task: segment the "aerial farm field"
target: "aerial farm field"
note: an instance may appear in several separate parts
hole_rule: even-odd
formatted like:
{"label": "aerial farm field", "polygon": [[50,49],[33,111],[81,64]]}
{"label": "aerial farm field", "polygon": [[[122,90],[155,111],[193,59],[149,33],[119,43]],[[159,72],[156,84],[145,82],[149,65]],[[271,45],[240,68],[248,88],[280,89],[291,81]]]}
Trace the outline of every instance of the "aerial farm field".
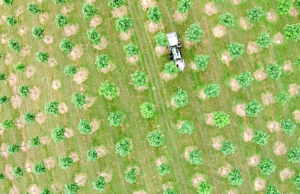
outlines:
{"label": "aerial farm field", "polygon": [[[250,193],[279,194],[296,194],[300,192],[300,47],[300,0],[85,0],[0,0],[0,194],[46,194],[50,193],[83,194],[105,193],[114,194],[246,194]],[[165,47],[169,44],[166,33],[176,32],[182,45],[181,52],[186,65],[183,72],[168,57],[170,51]]]}

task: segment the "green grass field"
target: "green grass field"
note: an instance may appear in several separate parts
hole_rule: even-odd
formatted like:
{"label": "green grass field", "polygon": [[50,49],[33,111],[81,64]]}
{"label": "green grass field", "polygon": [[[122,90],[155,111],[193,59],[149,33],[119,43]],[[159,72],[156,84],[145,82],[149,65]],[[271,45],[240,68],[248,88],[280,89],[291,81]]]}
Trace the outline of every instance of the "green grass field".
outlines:
{"label": "green grass field", "polygon": [[[5,131],[1,125],[0,148],[0,171],[5,177],[0,183],[0,193],[41,193],[32,189],[34,184],[40,190],[47,188],[54,193],[64,193],[66,184],[73,182],[80,173],[86,177],[86,181],[77,193],[100,193],[93,188],[92,184],[102,172],[111,175],[111,181],[106,180],[104,193],[117,194],[140,192],[135,194],[150,194],[163,193],[165,184],[172,183],[174,191],[181,194],[197,193],[197,185],[192,181],[198,173],[213,187],[212,194],[239,193],[267,193],[267,186],[276,186],[282,194],[300,193],[294,182],[294,177],[300,173],[299,163],[288,162],[287,151],[291,148],[300,148],[299,113],[297,118],[296,110],[300,110],[299,95],[295,95],[283,106],[276,102],[269,105],[264,104],[262,96],[269,91],[275,98],[280,92],[289,92],[290,84],[300,85],[300,67],[295,64],[300,54],[299,41],[285,40],[280,44],[273,43],[269,48],[258,47],[259,52],[251,54],[247,51],[248,42],[255,42],[262,32],[269,33],[272,38],[278,33],[285,35],[284,26],[299,23],[299,16],[279,15],[277,9],[277,1],[269,0],[241,0],[237,6],[230,0],[214,3],[218,13],[207,15],[205,7],[210,1],[191,0],[191,9],[186,13],[187,19],[181,22],[175,21],[173,16],[179,6],[176,0],[155,0],[162,13],[161,23],[165,29],[150,33],[146,25],[149,20],[140,0],[126,0],[125,6],[127,15],[133,22],[130,39],[122,40],[115,27],[115,23],[118,18],[112,16],[113,7],[108,6],[109,0],[96,0],[93,4],[97,10],[96,14],[102,18],[102,23],[95,28],[107,41],[107,47],[98,51],[87,38],[86,33],[90,28],[90,19],[83,17],[82,8],[84,1],[80,0],[57,4],[50,0],[45,0],[37,5],[49,16],[42,24],[39,18],[40,13],[33,15],[27,11],[28,3],[38,3],[35,1],[23,1],[15,0],[12,6],[0,5],[0,32],[1,38],[0,51],[3,55],[0,61],[0,72],[5,74],[6,80],[0,82],[0,95],[7,95],[9,102],[0,105],[0,123],[7,119],[13,119],[13,127]],[[166,81],[161,78],[164,66],[169,61],[167,52],[160,56],[155,53],[156,43],[154,37],[159,31],[166,33],[176,31],[184,45],[181,51],[186,64],[185,70],[178,73],[177,78]],[[242,73],[249,71],[253,77],[257,70],[271,63],[275,63],[283,67],[288,61],[292,63],[291,69],[283,71],[278,81],[268,77],[261,81],[254,79],[248,87],[233,91],[229,81]],[[73,11],[66,14],[69,18],[68,25],[79,25],[78,31],[67,38],[83,48],[83,56],[74,60],[60,50],[59,43],[66,35],[63,28],[57,28],[55,21],[56,15],[62,12],[63,7],[73,7]],[[255,99],[264,106],[257,118],[237,116],[235,107],[239,104],[246,104]],[[239,59],[233,60],[227,66],[222,60],[222,55],[231,41],[245,45],[244,52]],[[249,166],[249,159],[257,154],[261,159],[272,158],[276,165],[275,171],[269,175],[262,174],[258,167]],[[227,28],[227,33],[221,38],[214,37],[212,29],[218,25],[220,15],[230,12],[234,18],[234,27]],[[204,32],[200,42],[187,48],[185,44],[185,32],[192,23],[198,23]],[[220,175],[219,169],[227,164],[241,171],[243,182],[241,186],[232,186],[226,177]],[[244,142],[244,132],[249,128],[262,131],[270,136],[266,145],[261,146],[252,142]],[[206,124],[207,114],[222,111],[230,116],[230,124],[220,129],[216,126]],[[78,84],[70,77],[64,74],[64,67],[72,64],[78,69],[83,68],[89,71],[88,77],[82,84]],[[145,72],[148,77],[148,86],[146,91],[136,91],[131,83],[131,75],[137,70]],[[99,95],[100,85],[107,80],[116,84],[120,95],[111,101]],[[225,156],[221,151],[213,148],[213,138],[221,136],[236,146],[234,154]],[[280,123],[284,119],[290,119],[296,126],[294,133],[290,135],[280,130],[273,132],[268,127],[268,122],[275,121]],[[265,13],[274,12],[277,18],[275,22],[268,21],[265,14],[257,23],[248,19],[247,10],[261,6]],[[18,128],[17,122],[25,112],[43,113],[47,116],[44,123],[32,122]],[[80,119],[94,120],[100,122],[100,128],[88,136],[81,134],[77,128]],[[91,107],[84,109],[76,108],[71,101],[74,91],[97,100]],[[53,167],[43,174],[37,174],[27,171],[26,162],[35,165],[53,156]],[[199,97],[199,91],[212,82],[220,84],[220,93],[218,97],[204,100]],[[64,114],[53,115],[45,113],[45,104],[51,101],[65,102],[69,110]],[[186,147],[193,147],[202,151],[203,164],[199,165],[190,164],[184,157]],[[180,108],[174,108],[171,104],[171,100],[179,86],[187,92],[189,104]],[[123,157],[115,153],[115,144],[125,137],[132,140],[133,148],[128,156]],[[96,57],[105,53],[115,69],[107,73],[97,70],[94,64]],[[209,63],[205,71],[196,71],[190,68],[196,54],[210,55]],[[123,46],[133,42],[139,49],[138,60],[134,65],[127,62]],[[71,128],[74,136],[55,143],[51,137],[52,131],[57,127]],[[157,130],[161,131],[166,139],[162,147],[151,147],[147,140],[147,134]],[[45,28],[44,35],[52,35],[54,43],[48,44],[32,36],[31,29],[36,26]],[[87,150],[104,145],[108,154],[91,162],[87,161]],[[122,125],[119,127],[109,126],[108,115],[118,109],[125,114]],[[62,169],[59,164],[59,158],[76,152],[79,160],[66,170]],[[12,96],[20,96],[16,89],[23,85],[29,85],[30,94],[25,98],[21,98],[20,107],[13,107]],[[145,102],[152,102],[156,110],[153,118],[147,119],[142,117],[139,106]],[[165,155],[170,166],[170,173],[160,176],[156,167],[156,160]],[[178,122],[185,120],[193,122],[195,129],[192,134],[179,134],[177,126]],[[125,173],[128,167],[139,167],[137,182],[132,184],[125,181]],[[58,63],[54,66],[36,61],[36,52],[46,52]],[[36,136],[49,138],[48,144],[26,149],[31,138]],[[17,53],[11,50],[5,40],[16,39],[21,47],[21,52]],[[20,145],[25,143],[17,154],[7,154],[7,147],[15,143]],[[10,167],[19,167],[25,171],[23,177],[11,177]],[[275,142],[282,142],[287,150],[280,155],[274,153]],[[255,191],[255,180],[259,177],[266,181],[265,186],[259,191]],[[21,62],[27,66],[25,73],[14,71],[14,65]],[[5,20],[10,14],[16,17],[17,24],[9,27]],[[240,22],[242,16],[253,26],[246,30],[241,27]],[[41,92],[37,100],[32,99],[32,89],[35,85]],[[282,181],[280,174],[287,167],[290,171],[291,176]],[[28,76],[28,65],[37,69],[32,77]],[[58,80],[61,85],[56,91],[52,87],[53,80]],[[27,44],[30,52],[24,57],[24,49]],[[23,26],[26,32],[21,36],[19,30]],[[11,77],[16,77],[16,82],[11,84]],[[297,5],[295,0],[293,7],[298,13]],[[23,10],[20,15],[16,16],[18,11]],[[11,189],[16,187],[18,192]]]}

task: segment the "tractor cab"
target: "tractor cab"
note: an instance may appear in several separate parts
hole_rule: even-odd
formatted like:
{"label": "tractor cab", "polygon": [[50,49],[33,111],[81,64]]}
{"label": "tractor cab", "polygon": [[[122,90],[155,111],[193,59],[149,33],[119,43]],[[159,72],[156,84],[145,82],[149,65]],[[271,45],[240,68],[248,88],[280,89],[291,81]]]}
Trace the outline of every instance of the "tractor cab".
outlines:
{"label": "tractor cab", "polygon": [[171,32],[173,33],[169,33],[166,35],[168,39],[169,43],[170,44],[166,47],[172,52],[169,55],[169,59],[174,61],[177,67],[182,71],[183,71],[185,67],[185,63],[183,59],[182,58],[180,50],[179,50],[182,46],[179,42],[178,36],[177,36],[176,32]]}

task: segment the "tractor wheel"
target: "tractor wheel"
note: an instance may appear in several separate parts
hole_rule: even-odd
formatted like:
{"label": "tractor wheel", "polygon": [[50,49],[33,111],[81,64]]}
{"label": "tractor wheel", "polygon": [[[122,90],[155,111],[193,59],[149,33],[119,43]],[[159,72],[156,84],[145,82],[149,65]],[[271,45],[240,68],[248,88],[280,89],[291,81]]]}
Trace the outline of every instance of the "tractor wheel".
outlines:
{"label": "tractor wheel", "polygon": [[169,55],[169,60],[173,60],[173,54],[171,52]]}

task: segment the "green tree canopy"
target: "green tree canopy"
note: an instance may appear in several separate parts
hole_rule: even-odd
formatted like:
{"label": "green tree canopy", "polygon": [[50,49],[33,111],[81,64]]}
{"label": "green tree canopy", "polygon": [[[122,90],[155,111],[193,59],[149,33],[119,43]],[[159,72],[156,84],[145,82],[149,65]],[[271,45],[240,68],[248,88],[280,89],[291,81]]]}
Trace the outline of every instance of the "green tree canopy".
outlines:
{"label": "green tree canopy", "polygon": [[94,189],[101,192],[102,191],[106,190],[105,189],[106,182],[105,181],[105,177],[101,176],[97,177],[97,180],[92,182],[93,186]]}
{"label": "green tree canopy", "polygon": [[6,76],[5,73],[0,73],[0,81],[5,81],[6,80]]}
{"label": "green tree canopy", "polygon": [[66,130],[65,132],[65,128],[61,127],[59,127],[55,128],[52,132],[52,135],[51,136],[54,141],[55,142],[59,142],[64,140],[65,138],[66,140],[65,134]]}
{"label": "green tree canopy", "polygon": [[268,158],[261,160],[258,166],[258,168],[261,172],[261,173],[265,175],[269,175],[274,172],[275,172],[276,165],[275,164],[273,160],[269,158]]}
{"label": "green tree canopy", "polygon": [[101,44],[101,40],[100,42],[101,38],[101,34],[98,33],[96,29],[97,28],[92,28],[88,30],[86,34],[88,39],[92,42],[93,46],[94,45],[100,46]]}
{"label": "green tree canopy", "polygon": [[123,48],[126,53],[126,56],[129,57],[136,55],[138,55],[140,52],[138,48],[135,44],[131,43],[127,45],[124,45]]}
{"label": "green tree canopy", "polygon": [[155,109],[153,105],[153,103],[147,102],[146,102],[141,105],[140,106],[140,110],[143,117],[148,119],[153,117],[154,115]]}
{"label": "green tree canopy", "polygon": [[13,126],[13,119],[6,119],[2,121],[1,125],[4,130],[8,130],[12,128]]}
{"label": "green tree canopy", "polygon": [[64,74],[68,75],[68,76],[72,77],[78,72],[77,68],[73,65],[69,65],[65,66],[64,70]]}
{"label": "green tree canopy", "polygon": [[265,194],[281,194],[281,192],[274,186],[268,186],[267,189],[267,193]]}
{"label": "green tree canopy", "polygon": [[108,4],[110,7],[115,8],[120,8],[124,3],[125,5],[126,0],[110,0]]}
{"label": "green tree canopy", "polygon": [[214,82],[208,85],[204,88],[204,93],[207,97],[208,98],[215,98],[219,96],[220,92],[220,88],[219,84],[217,84]]}
{"label": "green tree canopy", "polygon": [[287,154],[288,160],[289,162],[296,163],[300,163],[300,148],[290,148]]}
{"label": "green tree canopy", "polygon": [[230,185],[236,186],[234,185],[240,186],[243,182],[242,174],[239,169],[235,168],[232,172],[228,173],[228,176],[227,177],[229,181],[232,184]]}
{"label": "green tree canopy", "polygon": [[49,58],[49,54],[46,52],[37,52],[36,55],[36,60],[39,62],[43,63],[47,63]]}
{"label": "green tree canopy", "polygon": [[94,63],[97,69],[100,70],[108,68],[108,56],[106,54],[102,54],[102,55],[97,56],[95,60],[95,63]]}
{"label": "green tree canopy", "polygon": [[131,150],[130,145],[131,147],[131,144],[129,140],[123,139],[122,140],[116,143],[115,146],[115,153],[116,153],[123,157],[128,156],[126,155],[130,154]]}
{"label": "green tree canopy", "polygon": [[4,177],[3,173],[0,173],[0,182],[3,181]]}
{"label": "green tree canopy", "polygon": [[222,153],[226,156],[227,155],[234,154],[236,147],[236,146],[229,141],[224,141],[226,142],[223,142],[221,149]]}
{"label": "green tree canopy", "polygon": [[92,130],[92,125],[91,127],[90,122],[85,119],[81,119],[79,122],[78,126],[77,127],[81,134],[85,135],[89,134],[87,135],[90,135]]}
{"label": "green tree canopy", "polygon": [[132,74],[131,79],[132,81],[134,86],[136,87],[140,87],[148,85],[147,84],[147,74],[144,72],[137,70]]}
{"label": "green tree canopy", "polygon": [[198,150],[199,149],[195,149],[188,154],[190,164],[201,165],[203,162],[202,155],[202,151]]}
{"label": "green tree canopy", "polygon": [[278,103],[282,106],[285,106],[287,102],[291,99],[291,95],[289,93],[285,92],[280,92],[275,98],[277,102]]}
{"label": "green tree canopy", "polygon": [[263,109],[261,104],[255,100],[252,101],[248,103],[247,103],[245,111],[246,112],[246,116],[251,117],[258,117],[259,114]]}
{"label": "green tree canopy", "polygon": [[162,13],[157,5],[155,6],[150,7],[148,11],[147,16],[150,21],[156,23],[157,25],[162,17]]}
{"label": "green tree canopy", "polygon": [[105,82],[101,84],[99,91],[99,95],[101,95],[105,97],[105,98],[112,99],[116,98],[118,94],[117,93],[117,87],[115,83],[110,83],[109,81],[105,81]]}
{"label": "green tree canopy", "polygon": [[182,13],[186,13],[187,12],[190,10],[191,6],[190,0],[178,0],[178,12]]}
{"label": "green tree canopy", "polygon": [[8,47],[13,51],[17,53],[19,53],[21,49],[21,47],[17,40],[15,39],[9,39],[8,42]]}
{"label": "green tree canopy", "polygon": [[251,75],[251,72],[247,71],[247,72],[241,74],[236,77],[236,79],[240,86],[244,89],[248,86],[249,86],[252,81],[254,81],[254,79]]}
{"label": "green tree canopy", "polygon": [[178,132],[182,134],[184,133],[187,134],[192,134],[195,128],[194,124],[192,123],[194,122],[188,121],[184,121],[184,122],[181,126]]}
{"label": "green tree canopy", "polygon": [[232,14],[227,12],[228,13],[223,14],[219,16],[219,23],[224,26],[227,27],[233,27],[234,25],[234,21],[233,16]]}
{"label": "green tree canopy", "polygon": [[93,148],[87,151],[87,160],[88,162],[95,161],[98,159],[98,155],[96,150]]}
{"label": "green tree canopy", "polygon": [[17,20],[14,16],[10,15],[8,16],[6,16],[6,23],[10,26],[15,26],[17,24]]}
{"label": "green tree canopy", "polygon": [[87,102],[85,99],[87,98],[83,95],[79,93],[75,92],[74,94],[73,92],[72,98],[71,102],[72,100],[72,102],[75,106],[75,108],[80,108],[82,109],[84,104],[88,103]]}
{"label": "green tree canopy", "polygon": [[198,23],[194,23],[192,24],[191,24],[185,33],[186,33],[187,40],[189,41],[196,42],[200,42],[201,40],[200,36],[204,34],[204,31],[200,28],[200,24]]}
{"label": "green tree canopy", "polygon": [[44,11],[40,9],[39,8],[37,3],[29,3],[27,8],[28,12],[32,15],[37,15],[35,14],[40,13]]}
{"label": "green tree canopy", "polygon": [[56,4],[60,4],[65,3],[68,1],[66,0],[54,0],[55,5]]}
{"label": "green tree canopy", "polygon": [[294,177],[294,186],[295,184],[298,188],[299,191],[300,189],[300,173],[298,174]]}
{"label": "green tree canopy", "polygon": [[38,40],[42,39],[44,37],[43,32],[44,34],[44,28],[37,26],[36,26],[32,28],[32,33],[33,37],[37,39]]}
{"label": "green tree canopy", "polygon": [[52,102],[47,102],[45,106],[45,111],[47,114],[58,115],[59,111],[58,113],[58,107],[59,103],[56,101],[50,101]]}
{"label": "green tree canopy", "polygon": [[14,65],[14,70],[19,72],[24,73],[26,68],[25,64],[21,63],[17,63],[19,64]]}
{"label": "green tree canopy", "polygon": [[29,92],[29,86],[27,85],[22,85],[24,86],[19,86],[18,91],[18,92],[22,98],[26,98],[28,96]]}
{"label": "green tree canopy", "polygon": [[137,172],[135,168],[131,168],[130,170],[125,173],[125,181],[132,184],[133,183],[137,182],[137,178],[136,175],[137,177]]}
{"label": "green tree canopy", "polygon": [[194,59],[196,68],[201,71],[204,72],[207,67],[210,57],[209,55],[205,55],[201,54],[202,55],[195,55]]}
{"label": "green tree canopy", "polygon": [[239,43],[234,43],[230,42],[227,46],[227,48],[231,57],[231,58],[236,59],[238,59],[244,52],[244,45]]}
{"label": "green tree canopy", "polygon": [[208,182],[201,181],[197,189],[198,194],[211,194],[213,188],[212,184],[211,186]]}
{"label": "green tree canopy", "polygon": [[182,107],[188,104],[189,102],[187,94],[187,92],[181,89],[180,89],[176,91],[174,96],[173,97],[173,98],[175,105],[177,108]]}
{"label": "green tree canopy", "polygon": [[287,24],[284,28],[285,36],[286,40],[289,40],[290,39],[296,42],[297,42],[300,35],[300,23],[296,23],[298,24]]}
{"label": "green tree canopy", "polygon": [[14,177],[23,177],[24,173],[24,170],[19,167],[16,167],[14,168],[12,173]]}
{"label": "green tree canopy", "polygon": [[7,152],[12,155],[13,155],[19,152],[20,148],[20,145],[18,145],[14,143],[15,144],[10,144],[12,145],[8,146]]}
{"label": "green tree canopy", "polygon": [[84,17],[89,19],[93,17],[97,11],[97,9],[92,5],[94,4],[88,3],[84,3],[82,8],[82,12]]}
{"label": "green tree canopy", "polygon": [[47,171],[47,169],[44,163],[45,162],[41,162],[39,163],[35,165],[34,165],[33,169],[33,173],[37,175],[41,174],[45,174]]}
{"label": "green tree canopy", "polygon": [[260,7],[254,7],[253,9],[249,10],[247,10],[248,17],[252,20],[250,21],[257,22],[265,15],[263,9]]}
{"label": "green tree canopy", "polygon": [[291,135],[292,134],[294,133],[296,126],[290,119],[286,119],[288,120],[282,120],[281,123],[281,130],[286,133]]}
{"label": "green tree canopy", "polygon": [[252,141],[253,142],[258,144],[259,145],[266,145],[269,137],[270,137],[269,135],[264,132],[260,130],[256,130],[253,136]]}
{"label": "green tree canopy", "polygon": [[117,110],[119,111],[111,112],[110,113],[108,119],[110,126],[121,126],[122,124],[123,117],[125,114],[121,111]]}
{"label": "green tree canopy", "polygon": [[169,188],[165,189],[167,190],[164,190],[163,194],[176,194],[178,193],[173,190]]}
{"label": "green tree canopy", "polygon": [[131,27],[132,29],[133,24],[132,19],[131,19],[126,16],[122,16],[120,17],[116,20],[115,27],[117,32],[122,32],[126,33],[128,32]]}
{"label": "green tree canopy", "polygon": [[157,168],[159,175],[163,176],[164,175],[168,173],[170,173],[170,166],[168,164],[164,163],[163,163],[159,166],[157,166]]}
{"label": "green tree canopy", "polygon": [[278,0],[277,9],[280,15],[287,14],[288,14],[293,5],[293,4],[295,0]]}
{"label": "green tree canopy", "polygon": [[271,79],[275,80],[279,79],[281,75],[283,70],[282,66],[277,65],[277,64],[272,63],[266,66],[266,71],[268,75],[269,75]]}
{"label": "green tree canopy", "polygon": [[165,139],[163,135],[160,131],[156,131],[152,132],[147,135],[147,139],[150,145],[154,147],[158,147],[163,145],[165,141]]}
{"label": "green tree canopy", "polygon": [[271,38],[269,33],[267,33],[263,32],[258,38],[256,41],[256,43],[262,47],[267,48],[273,44],[274,43],[272,38]]}
{"label": "green tree canopy", "polygon": [[75,194],[79,191],[79,187],[77,183],[75,182],[71,182],[73,183],[69,183],[65,185],[65,194]]}
{"label": "green tree canopy", "polygon": [[226,114],[227,113],[220,111],[216,111],[218,112],[214,112],[214,119],[213,121],[217,127],[222,128],[227,125],[230,124],[230,116]]}
{"label": "green tree canopy", "polygon": [[65,157],[60,157],[59,160],[59,164],[61,168],[65,170],[69,168],[74,165],[74,163],[73,159],[67,156],[63,156]]}
{"label": "green tree canopy", "polygon": [[72,50],[75,45],[75,43],[71,41],[66,38],[65,38],[63,39],[62,39],[59,45],[60,50],[67,54],[70,54]]}
{"label": "green tree canopy", "polygon": [[167,37],[165,33],[160,31],[160,32],[157,33],[154,38],[157,46],[168,46],[169,44]]}
{"label": "green tree canopy", "polygon": [[29,143],[30,147],[36,147],[40,145],[41,145],[39,138],[39,136],[34,136],[36,137],[31,138]]}
{"label": "green tree canopy", "polygon": [[46,188],[42,189],[40,194],[51,194],[50,190]]}
{"label": "green tree canopy", "polygon": [[26,123],[30,123],[35,121],[35,115],[34,114],[30,112],[27,112],[23,114],[23,118],[25,122]]}
{"label": "green tree canopy", "polygon": [[171,76],[180,72],[180,69],[176,66],[174,61],[169,61],[171,62],[166,63],[164,67],[164,73],[167,74],[171,75]]}
{"label": "green tree canopy", "polygon": [[4,0],[2,1],[4,5],[11,6],[13,5],[14,0]]}
{"label": "green tree canopy", "polygon": [[7,103],[9,100],[9,98],[5,95],[1,95],[0,98],[0,105]]}
{"label": "green tree canopy", "polygon": [[57,14],[55,20],[56,25],[59,29],[60,28],[67,26],[68,22],[68,17],[62,14]]}

